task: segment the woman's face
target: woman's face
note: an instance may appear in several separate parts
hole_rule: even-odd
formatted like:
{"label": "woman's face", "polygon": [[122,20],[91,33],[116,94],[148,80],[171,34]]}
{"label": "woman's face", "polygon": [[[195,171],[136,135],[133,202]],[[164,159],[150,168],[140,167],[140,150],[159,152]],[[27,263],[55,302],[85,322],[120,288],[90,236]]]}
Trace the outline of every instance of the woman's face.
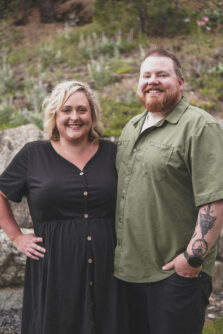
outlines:
{"label": "woman's face", "polygon": [[61,109],[57,111],[56,116],[56,126],[58,130],[59,134],[60,140],[65,140],[71,142],[77,142],[88,141],[88,135],[92,127],[92,114],[89,102],[84,91],[77,91],[68,98],[65,103]]}

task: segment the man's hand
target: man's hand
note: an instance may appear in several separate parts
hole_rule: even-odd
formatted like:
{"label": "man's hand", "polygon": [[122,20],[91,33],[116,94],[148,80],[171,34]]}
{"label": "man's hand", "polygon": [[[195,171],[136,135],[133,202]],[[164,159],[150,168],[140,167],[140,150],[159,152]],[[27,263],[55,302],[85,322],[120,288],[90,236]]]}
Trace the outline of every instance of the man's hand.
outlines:
{"label": "man's hand", "polygon": [[14,244],[20,252],[24,253],[24,254],[32,259],[37,260],[39,260],[39,258],[43,258],[46,251],[45,248],[42,247],[37,244],[38,242],[42,242],[44,240],[40,237],[37,237],[33,234],[20,234],[13,240],[12,240]]}
{"label": "man's hand", "polygon": [[163,267],[162,269],[165,270],[169,270],[175,268],[176,273],[181,276],[186,277],[198,277],[199,274],[201,270],[202,266],[195,268],[189,265],[187,262],[186,258],[185,258],[183,253],[179,255],[170,262],[164,266]]}

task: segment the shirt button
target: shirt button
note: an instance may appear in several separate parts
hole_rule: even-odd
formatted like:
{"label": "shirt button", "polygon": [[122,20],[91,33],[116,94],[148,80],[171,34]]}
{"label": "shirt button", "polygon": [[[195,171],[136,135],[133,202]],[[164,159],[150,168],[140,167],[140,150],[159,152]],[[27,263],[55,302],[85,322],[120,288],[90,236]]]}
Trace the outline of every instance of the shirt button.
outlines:
{"label": "shirt button", "polygon": [[137,150],[135,147],[133,150],[134,154]]}
{"label": "shirt button", "polygon": [[92,240],[91,236],[87,236],[87,240],[90,241]]}
{"label": "shirt button", "polygon": [[87,190],[86,192],[85,190],[83,194],[85,195],[83,196],[85,196],[89,195],[88,194]]}
{"label": "shirt button", "polygon": [[120,217],[119,219],[119,223],[121,224],[122,223],[122,219]]}
{"label": "shirt button", "polygon": [[86,219],[88,218],[88,214],[86,212],[84,215],[85,220]]}
{"label": "shirt button", "polygon": [[89,283],[89,286],[93,286],[93,282],[91,280]]}
{"label": "shirt button", "polygon": [[81,177],[83,174],[84,176],[84,172],[80,172]]}
{"label": "shirt button", "polygon": [[93,261],[92,257],[91,259],[90,257],[88,260],[88,263],[92,263]]}

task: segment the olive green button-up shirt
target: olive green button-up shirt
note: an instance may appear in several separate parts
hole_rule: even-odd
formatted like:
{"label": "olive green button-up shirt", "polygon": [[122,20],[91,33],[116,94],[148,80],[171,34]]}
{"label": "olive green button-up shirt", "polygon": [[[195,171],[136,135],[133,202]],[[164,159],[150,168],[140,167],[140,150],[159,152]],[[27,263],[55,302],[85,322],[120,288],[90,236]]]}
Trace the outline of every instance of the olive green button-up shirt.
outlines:
{"label": "olive green button-up shirt", "polygon": [[[163,271],[162,266],[170,261],[179,254],[185,251],[194,231],[200,206],[223,198],[223,129],[212,116],[200,109],[190,105],[183,97],[174,110],[153,126],[140,133],[147,111],[133,118],[124,129],[118,143],[117,163],[118,179],[118,190],[116,220],[117,246],[115,252],[115,264],[114,275],[123,280],[131,282],[153,282],[161,280],[171,275],[174,271]],[[204,261],[202,270],[212,276],[216,252],[216,243],[209,252]]]}

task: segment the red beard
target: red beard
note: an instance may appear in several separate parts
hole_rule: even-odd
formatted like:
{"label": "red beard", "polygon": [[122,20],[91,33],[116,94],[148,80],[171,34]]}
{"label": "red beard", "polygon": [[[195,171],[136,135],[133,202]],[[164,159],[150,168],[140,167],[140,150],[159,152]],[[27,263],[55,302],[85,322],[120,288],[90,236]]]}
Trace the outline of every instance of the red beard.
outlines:
{"label": "red beard", "polygon": [[144,103],[147,110],[151,112],[168,112],[172,110],[176,105],[179,101],[180,97],[180,92],[177,88],[170,90],[165,91],[160,87],[150,87],[149,90],[154,89],[159,89],[163,92],[162,93],[163,96],[151,97],[147,102],[146,95],[146,91],[148,91],[148,86],[146,90],[144,93]]}

